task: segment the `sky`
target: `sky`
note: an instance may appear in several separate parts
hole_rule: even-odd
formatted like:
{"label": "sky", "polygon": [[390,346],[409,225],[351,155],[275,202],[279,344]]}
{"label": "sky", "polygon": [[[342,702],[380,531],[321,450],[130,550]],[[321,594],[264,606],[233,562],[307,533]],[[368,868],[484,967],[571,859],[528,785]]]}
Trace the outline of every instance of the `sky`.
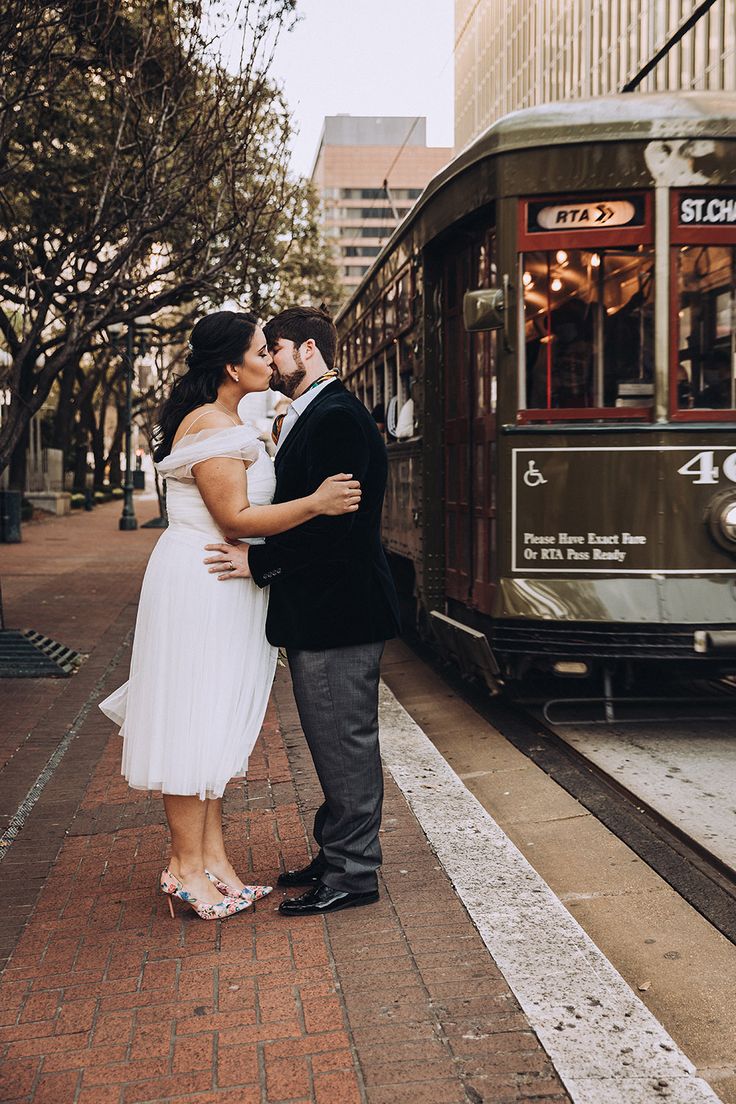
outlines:
{"label": "sky", "polygon": [[453,146],[453,84],[454,0],[298,0],[299,21],[292,31],[281,35],[271,74],[283,87],[297,130],[292,149],[292,169],[304,175],[310,174],[325,115],[427,115],[427,143],[432,146]]}

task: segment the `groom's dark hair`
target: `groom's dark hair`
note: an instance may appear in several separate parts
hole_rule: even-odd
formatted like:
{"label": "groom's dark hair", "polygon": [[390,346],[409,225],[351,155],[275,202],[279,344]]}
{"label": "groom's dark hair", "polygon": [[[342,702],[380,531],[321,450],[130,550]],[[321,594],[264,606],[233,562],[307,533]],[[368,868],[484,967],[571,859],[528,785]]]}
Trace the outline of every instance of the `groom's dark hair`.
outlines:
{"label": "groom's dark hair", "polygon": [[293,341],[297,348],[311,338],[315,343],[329,369],[334,368],[337,345],[337,331],[331,317],[324,307],[316,308],[301,306],[297,306],[287,309],[270,319],[263,328],[268,346],[272,348],[280,338]]}

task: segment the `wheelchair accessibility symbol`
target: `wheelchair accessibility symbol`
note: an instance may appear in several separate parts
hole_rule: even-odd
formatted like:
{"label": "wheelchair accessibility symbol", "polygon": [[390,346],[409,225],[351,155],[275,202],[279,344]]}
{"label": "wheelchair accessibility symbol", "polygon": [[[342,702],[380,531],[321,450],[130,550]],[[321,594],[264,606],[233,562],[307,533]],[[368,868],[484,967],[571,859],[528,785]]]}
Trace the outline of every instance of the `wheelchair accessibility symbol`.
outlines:
{"label": "wheelchair accessibility symbol", "polygon": [[530,487],[534,487],[548,483],[542,473],[537,469],[535,460],[529,460],[527,469],[523,476],[523,480],[526,486]]}

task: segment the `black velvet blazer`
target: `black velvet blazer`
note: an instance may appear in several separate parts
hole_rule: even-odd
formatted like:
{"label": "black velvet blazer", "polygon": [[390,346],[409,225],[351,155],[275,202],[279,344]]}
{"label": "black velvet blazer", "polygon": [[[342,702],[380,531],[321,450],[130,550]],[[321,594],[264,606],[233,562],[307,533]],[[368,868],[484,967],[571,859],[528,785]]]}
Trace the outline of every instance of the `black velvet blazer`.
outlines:
{"label": "black velvet blazer", "polygon": [[380,537],[381,513],[387,477],[387,449],[367,408],[336,379],[315,396],[288,434],[275,459],[276,482],[275,504],[310,495],[326,477],[345,471],[361,481],[362,499],[358,512],[337,517],[319,517],[250,549],[249,561],[254,580],[260,587],[271,585],[266,635],[272,644],[296,649],[317,650],[381,641],[398,635],[400,624],[397,598]]}

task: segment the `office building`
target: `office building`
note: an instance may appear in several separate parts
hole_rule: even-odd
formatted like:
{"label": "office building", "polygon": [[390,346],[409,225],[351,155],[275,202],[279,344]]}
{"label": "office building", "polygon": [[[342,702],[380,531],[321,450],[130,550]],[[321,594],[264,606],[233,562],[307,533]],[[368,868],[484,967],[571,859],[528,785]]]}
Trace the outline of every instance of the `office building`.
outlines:
{"label": "office building", "polygon": [[[664,45],[697,7],[695,0],[455,0],[455,147],[460,151],[499,117],[515,110],[557,100],[594,97],[619,92]],[[640,91],[695,90],[736,90],[736,0],[718,0],[641,84]]]}
{"label": "office building", "polygon": [[422,117],[364,117],[339,115],[326,117],[311,178],[321,197],[325,230],[333,242],[339,274],[346,293],[356,287],[400,221],[411,208],[428,182],[452,157],[452,149],[442,147],[428,147],[426,143],[426,119]]}

